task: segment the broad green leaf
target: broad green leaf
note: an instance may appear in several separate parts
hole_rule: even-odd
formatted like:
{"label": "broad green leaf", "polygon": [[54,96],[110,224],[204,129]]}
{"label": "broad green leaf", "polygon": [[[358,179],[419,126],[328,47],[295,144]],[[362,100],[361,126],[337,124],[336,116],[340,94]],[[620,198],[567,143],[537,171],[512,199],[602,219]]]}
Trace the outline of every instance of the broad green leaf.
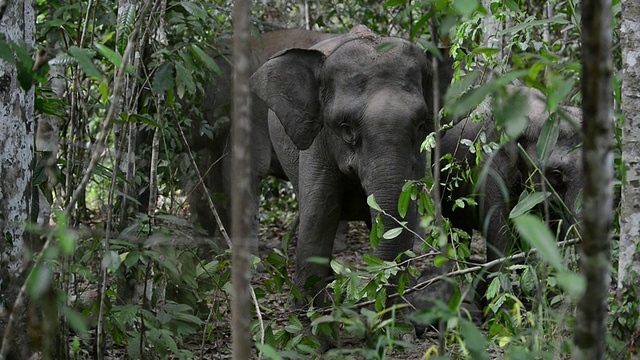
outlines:
{"label": "broad green leaf", "polygon": [[454,0],[453,5],[457,12],[464,18],[469,18],[478,8],[480,4],[478,0]]}
{"label": "broad green leaf", "polygon": [[543,222],[537,217],[529,214],[525,214],[513,219],[519,234],[531,246],[537,248],[542,259],[558,270],[564,270],[565,268],[562,262],[562,258],[556,242],[554,236]]}
{"label": "broad green leaf", "polygon": [[475,359],[481,360],[486,359],[490,359],[486,351],[486,339],[477,327],[471,322],[467,320],[462,320],[460,323],[460,330],[461,334],[464,338],[464,344],[469,352],[470,358]]}
{"label": "broad green leaf", "polygon": [[130,268],[137,263],[140,258],[140,252],[138,251],[133,251],[126,253],[126,256],[124,260],[124,265],[125,263],[126,268]]}
{"label": "broad green leaf", "polygon": [[556,275],[558,285],[565,291],[574,299],[580,299],[583,295],[586,289],[586,281],[584,276],[568,271],[563,271]]}
{"label": "broad green leaf", "polygon": [[514,12],[518,13],[521,11],[517,3],[513,0],[505,0],[504,5],[509,9]]}
{"label": "broad green leaf", "polygon": [[41,262],[37,263],[35,268],[31,271],[27,280],[27,289],[31,298],[36,299],[40,298],[49,287],[52,281],[52,272],[48,265],[44,264],[41,260]]}
{"label": "broad green leaf", "polygon": [[452,107],[452,117],[454,118],[462,116],[466,116],[470,111],[474,109],[490,94],[496,89],[495,83],[488,83],[473,89],[467,93],[462,96],[459,101],[455,102],[448,102]]}
{"label": "broad green leaf", "polygon": [[13,54],[13,52],[9,46],[4,42],[6,41],[0,41],[0,59],[2,59],[10,63],[14,63],[15,61]]}
{"label": "broad green leaf", "polygon": [[372,249],[376,249],[378,246],[380,242],[380,238],[378,235],[377,227],[374,225],[371,230],[370,233],[370,244],[372,248]]}
{"label": "broad green leaf", "polygon": [[155,95],[162,94],[169,89],[174,86],[174,67],[172,63],[164,62],[155,73],[152,85],[152,90]]}
{"label": "broad green leaf", "polygon": [[409,205],[411,197],[411,189],[410,187],[407,191],[403,191],[400,196],[399,198],[398,205],[398,210],[400,217],[404,218],[406,215]]}
{"label": "broad green leaf", "polygon": [[384,4],[383,6],[386,7],[392,7],[396,6],[403,5],[408,1],[406,0],[387,0]]}
{"label": "broad green leaf", "polygon": [[88,328],[86,320],[84,316],[78,312],[72,309],[65,306],[61,310],[62,314],[70,328],[74,330],[79,336],[85,337],[88,332]]}
{"label": "broad green leaf", "polygon": [[192,45],[191,48],[195,54],[197,58],[207,66],[211,71],[215,72],[218,76],[222,76],[222,72],[218,65],[206,52],[196,45]]}
{"label": "broad green leaf", "polygon": [[441,255],[436,255],[436,256],[434,259],[434,265],[438,268],[450,260],[446,257]]}
{"label": "broad green leaf", "polygon": [[80,67],[90,78],[99,79],[102,77],[102,74],[95,66],[92,61],[93,54],[86,49],[82,49],[76,46],[71,46],[69,50],[70,54],[76,59]]}
{"label": "broad green leaf", "polygon": [[107,102],[109,93],[109,85],[105,78],[99,85],[99,91],[101,95],[100,102],[104,104]]}
{"label": "broad green leaf", "polygon": [[546,121],[541,131],[537,144],[536,148],[536,152],[537,158],[540,164],[545,164],[547,161],[552,151],[556,144],[559,134],[560,125],[555,116],[550,116]]}
{"label": "broad green leaf", "polygon": [[373,194],[367,197],[367,203],[371,208],[380,212],[382,212],[382,210],[380,206],[377,203]]}
{"label": "broad green leaf", "polygon": [[495,111],[496,119],[499,124],[503,125],[508,136],[512,139],[516,139],[525,129],[527,125],[527,115],[529,111],[528,106],[528,97],[525,95],[518,92],[511,96],[505,101],[499,109]]}
{"label": "broad green leaf", "polygon": [[520,199],[516,205],[511,211],[508,218],[512,219],[516,218],[528,212],[533,208],[544,201],[550,194],[549,192],[545,193],[539,192],[535,192],[525,196],[524,198]]}
{"label": "broad green leaf", "polygon": [[269,359],[278,360],[283,360],[282,356],[279,355],[277,350],[275,348],[268,344],[264,344],[256,343],[256,347],[265,358]]}
{"label": "broad green leaf", "polygon": [[181,63],[175,63],[176,71],[176,81],[179,85],[184,84],[189,94],[195,94],[196,89],[194,81],[193,76]]}
{"label": "broad green leaf", "polygon": [[193,2],[188,1],[184,1],[179,4],[188,12],[188,13],[199,18],[203,20],[206,20],[208,16],[207,12]]}
{"label": "broad green leaf", "polygon": [[120,67],[122,63],[122,59],[119,54],[115,53],[113,50],[106,46],[102,44],[96,42],[95,46],[98,52],[104,56],[109,62],[117,68],[119,68]]}
{"label": "broad green leaf", "polygon": [[393,239],[397,237],[402,233],[403,229],[402,227],[397,227],[387,231],[383,234],[383,238],[389,240],[389,239]]}
{"label": "broad green leaf", "polygon": [[550,111],[556,111],[559,104],[570,94],[573,89],[575,84],[574,79],[561,79],[560,80],[554,79],[553,84],[548,90],[547,95],[547,109]]}
{"label": "broad green leaf", "polygon": [[498,293],[500,290],[500,282],[498,277],[495,277],[492,281],[488,287],[486,291],[486,298],[489,300],[493,299]]}

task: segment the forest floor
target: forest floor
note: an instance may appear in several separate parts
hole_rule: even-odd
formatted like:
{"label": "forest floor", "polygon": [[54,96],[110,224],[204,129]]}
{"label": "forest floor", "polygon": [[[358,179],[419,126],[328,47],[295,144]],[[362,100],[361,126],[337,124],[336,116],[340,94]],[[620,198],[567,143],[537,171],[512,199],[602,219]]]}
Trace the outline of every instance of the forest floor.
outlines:
{"label": "forest floor", "polygon": [[[336,258],[347,264],[365,265],[363,259],[364,255],[372,252],[369,237],[369,230],[363,222],[351,222],[346,237],[347,248],[334,254]],[[286,325],[293,308],[290,301],[291,295],[286,292],[276,294],[268,294],[274,296],[265,296],[260,302],[263,312],[263,320],[269,319]],[[411,347],[395,351],[385,358],[389,359],[408,360],[423,359],[428,349],[438,345],[438,334],[434,331],[427,330],[419,337],[413,339]],[[282,247],[281,240],[288,230],[280,223],[273,223],[268,226],[261,226],[260,233],[260,252],[262,256]],[[253,275],[252,284],[259,288],[269,276],[267,272],[260,272]],[[364,343],[357,341],[346,341],[341,348],[345,349],[363,347]],[[295,243],[289,247],[289,253],[292,257],[295,252]],[[359,359],[360,357],[346,356],[345,358]],[[290,268],[290,275],[295,270]]]}

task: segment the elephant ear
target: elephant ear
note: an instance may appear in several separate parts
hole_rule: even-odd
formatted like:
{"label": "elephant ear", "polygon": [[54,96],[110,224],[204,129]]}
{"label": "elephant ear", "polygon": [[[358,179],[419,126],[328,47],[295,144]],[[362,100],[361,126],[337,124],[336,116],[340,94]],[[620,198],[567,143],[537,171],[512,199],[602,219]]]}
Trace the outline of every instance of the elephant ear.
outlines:
{"label": "elephant ear", "polygon": [[300,150],[304,150],[310,147],[322,127],[321,108],[319,96],[320,86],[317,75],[326,57],[322,53],[316,50],[302,49],[289,49],[277,54],[259,68],[251,77],[251,83],[252,91],[266,103],[276,114],[284,128],[286,133]]}

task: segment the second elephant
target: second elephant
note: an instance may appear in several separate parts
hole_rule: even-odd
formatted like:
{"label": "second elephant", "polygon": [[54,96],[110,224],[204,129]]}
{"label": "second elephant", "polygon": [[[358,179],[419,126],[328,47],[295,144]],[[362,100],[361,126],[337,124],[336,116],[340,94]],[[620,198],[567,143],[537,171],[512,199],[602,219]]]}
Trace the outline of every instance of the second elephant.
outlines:
{"label": "second elephant", "polygon": [[[476,152],[469,149],[469,144],[483,137],[486,144],[500,141],[501,134],[490,112],[481,108],[476,111],[485,121],[474,122],[468,118],[462,121],[446,132],[441,141],[442,154],[451,153],[454,161],[461,166],[461,172],[456,174],[455,165],[442,174],[442,180],[448,184],[443,190],[443,215],[451,219],[454,226],[469,232],[474,229],[481,231],[487,240],[487,261],[507,255],[514,245],[513,235],[509,233],[509,215],[530,180],[535,183],[536,191],[542,191],[543,176],[547,181],[545,190],[550,191],[549,185],[556,191],[548,197],[555,220],[563,219],[564,226],[575,223],[576,208],[583,185],[581,144],[582,140],[580,129],[582,118],[581,109],[569,106],[559,106],[555,113],[557,141],[544,160],[538,158],[538,142],[546,122],[552,114],[547,110],[546,96],[538,90],[519,86],[510,86],[507,93],[525,96],[528,104],[527,126],[515,141],[508,142],[490,154],[483,154],[483,161],[476,167]],[[475,186],[463,181],[459,187],[452,187],[452,178],[461,177],[460,173],[473,168],[475,175],[486,174]],[[478,206],[453,209],[455,199],[471,196],[476,199]],[[449,161],[441,161],[443,169]]]}

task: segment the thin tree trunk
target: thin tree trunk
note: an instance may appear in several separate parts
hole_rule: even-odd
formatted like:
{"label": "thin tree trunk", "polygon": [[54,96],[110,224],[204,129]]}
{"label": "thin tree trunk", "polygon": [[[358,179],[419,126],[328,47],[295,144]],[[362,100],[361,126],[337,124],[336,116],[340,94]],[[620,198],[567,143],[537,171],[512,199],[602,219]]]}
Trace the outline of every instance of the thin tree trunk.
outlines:
{"label": "thin tree trunk", "polygon": [[232,192],[231,196],[233,245],[232,270],[233,295],[232,300],[232,355],[234,360],[243,360],[251,358],[251,333],[250,329],[251,311],[251,300],[249,262],[249,247],[255,237],[251,211],[254,207],[249,202],[254,198],[251,194],[252,189],[251,160],[249,145],[251,134],[250,118],[251,114],[251,97],[249,85],[250,68],[249,57],[251,0],[236,0],[234,8],[233,69],[234,80],[233,91],[232,160]]}
{"label": "thin tree trunk", "polygon": [[[11,358],[26,358],[32,355],[33,349],[29,340],[24,310],[19,309],[18,295],[25,278],[25,263],[22,252],[27,240],[24,227],[29,218],[31,201],[34,152],[34,87],[25,92],[19,85],[16,66],[0,59],[0,150],[0,216],[0,280],[0,303],[8,307],[5,311],[11,310],[11,316],[8,323],[6,316],[0,319],[0,336],[2,336],[2,349],[0,359],[5,359],[11,347]],[[33,46],[35,39],[35,13],[32,2],[16,0],[7,4],[6,11],[0,22],[0,31],[8,40]],[[12,331],[10,321],[16,316]]]}
{"label": "thin tree trunk", "polygon": [[579,303],[576,314],[574,359],[604,359],[606,347],[605,338],[606,330],[607,301],[609,292],[611,231],[613,220],[613,163],[612,140],[613,136],[612,79],[612,43],[611,12],[612,5],[610,0],[584,0],[582,4],[582,75],[584,150],[584,170],[585,184],[583,196],[583,253],[581,257],[581,269],[586,278],[586,291]]}
{"label": "thin tree trunk", "polygon": [[622,0],[622,22],[620,31],[622,39],[623,78],[622,91],[622,108],[625,120],[622,135],[622,158],[626,167],[626,180],[623,185],[622,196],[622,209],[620,217],[620,229],[618,283],[618,290],[620,294],[625,286],[635,290],[637,298],[640,287],[640,251],[639,247],[640,237],[640,68],[640,53],[637,48],[640,43],[640,3],[636,0]]}

